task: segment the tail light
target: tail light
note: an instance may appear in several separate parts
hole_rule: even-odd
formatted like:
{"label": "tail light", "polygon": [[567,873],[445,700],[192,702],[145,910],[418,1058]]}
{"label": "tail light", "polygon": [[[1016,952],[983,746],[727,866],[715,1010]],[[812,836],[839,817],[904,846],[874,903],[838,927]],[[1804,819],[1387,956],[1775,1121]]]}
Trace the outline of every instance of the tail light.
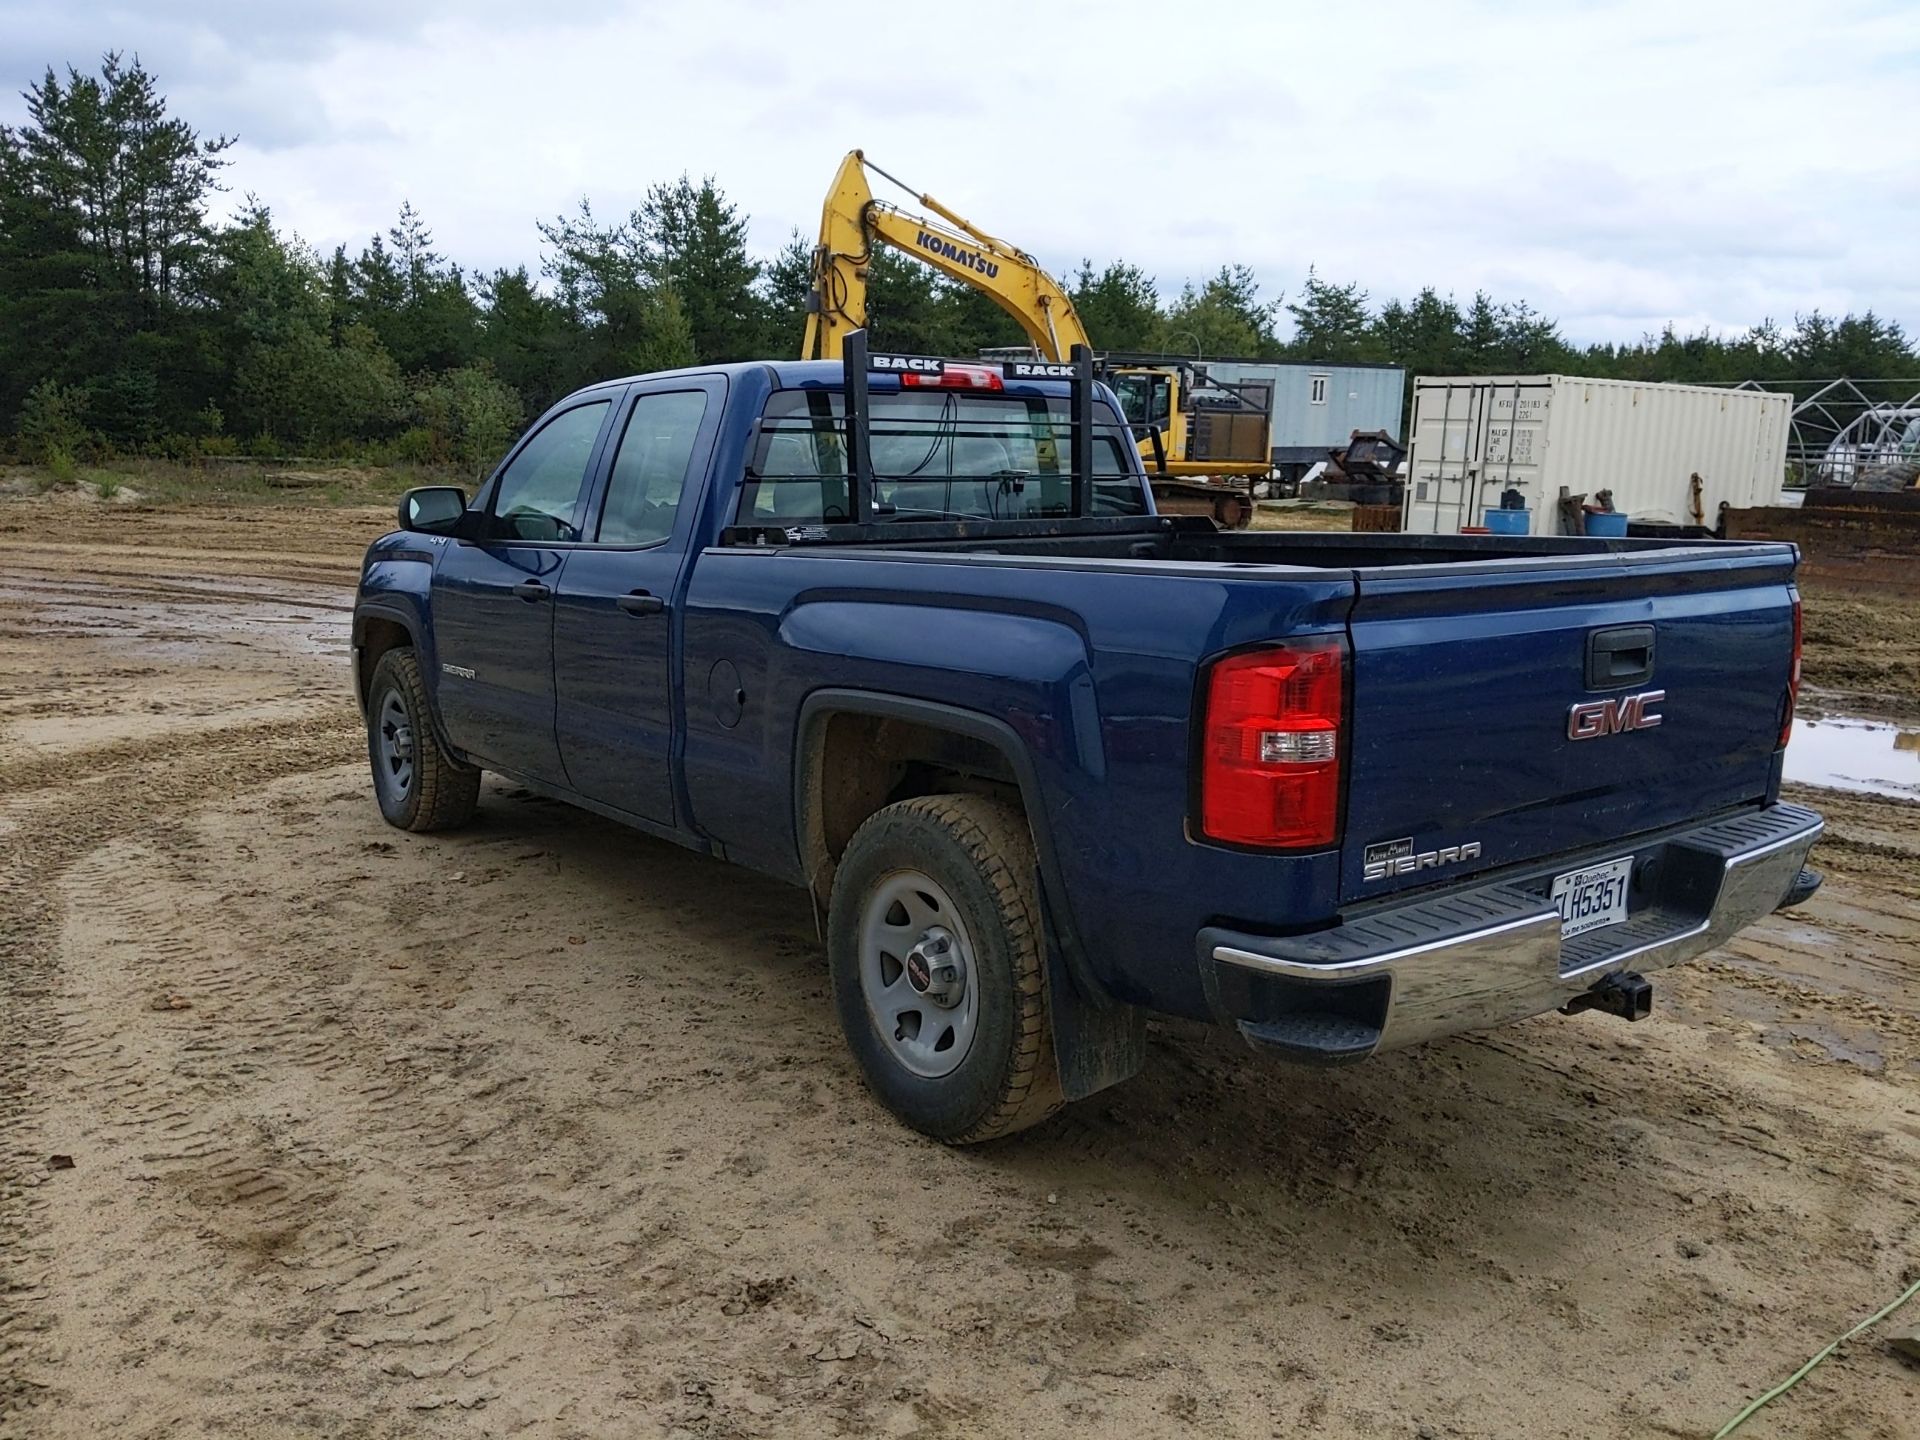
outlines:
{"label": "tail light", "polygon": [[1005,389],[1003,379],[998,369],[991,366],[963,364],[949,361],[945,363],[940,371],[934,373],[910,371],[901,374],[902,387],[915,388],[978,389],[996,391]]}
{"label": "tail light", "polygon": [[1334,843],[1338,835],[1346,645],[1337,635],[1234,655],[1215,662],[1208,673],[1200,777],[1202,834],[1216,841],[1266,848],[1322,848]]}
{"label": "tail light", "polygon": [[1802,675],[1803,630],[1802,604],[1796,592],[1792,607],[1792,631],[1793,635],[1791,665],[1783,717],[1776,749],[1784,749],[1789,742]]}

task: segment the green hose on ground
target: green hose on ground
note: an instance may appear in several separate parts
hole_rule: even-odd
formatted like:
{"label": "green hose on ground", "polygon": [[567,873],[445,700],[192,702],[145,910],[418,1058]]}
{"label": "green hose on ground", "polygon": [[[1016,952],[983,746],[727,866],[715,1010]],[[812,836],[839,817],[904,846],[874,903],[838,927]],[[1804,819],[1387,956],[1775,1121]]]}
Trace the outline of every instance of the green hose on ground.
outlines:
{"label": "green hose on ground", "polygon": [[1896,1299],[1823,1348],[1787,1379],[1752,1401],[1714,1435],[1713,1440],[1725,1440],[1762,1408],[1795,1386],[1833,1353],[1839,1346],[1888,1317],[1920,1293],[1920,1280],[1916,1280]]}

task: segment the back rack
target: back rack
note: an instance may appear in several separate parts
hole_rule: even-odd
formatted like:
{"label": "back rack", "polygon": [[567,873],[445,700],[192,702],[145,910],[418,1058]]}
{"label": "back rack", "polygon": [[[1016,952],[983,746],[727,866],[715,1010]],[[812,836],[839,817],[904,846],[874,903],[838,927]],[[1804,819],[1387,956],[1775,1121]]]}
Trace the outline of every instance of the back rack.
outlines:
{"label": "back rack", "polygon": [[[722,546],[782,546],[886,541],[894,545],[980,538],[1020,539],[1153,533],[1172,528],[1164,518],[1152,515],[1095,516],[1089,513],[1092,492],[1095,362],[1090,347],[1076,344],[1067,363],[1036,360],[970,361],[869,351],[865,329],[851,331],[843,338],[843,409],[852,520],[780,525],[731,525],[721,532]],[[882,522],[877,519],[871,449],[872,411],[869,378],[873,373],[928,377],[922,383],[940,384],[948,376],[991,374],[998,380],[1067,380],[1070,388],[1068,430],[1070,443],[1069,502],[1067,514],[1015,519],[972,518]]]}

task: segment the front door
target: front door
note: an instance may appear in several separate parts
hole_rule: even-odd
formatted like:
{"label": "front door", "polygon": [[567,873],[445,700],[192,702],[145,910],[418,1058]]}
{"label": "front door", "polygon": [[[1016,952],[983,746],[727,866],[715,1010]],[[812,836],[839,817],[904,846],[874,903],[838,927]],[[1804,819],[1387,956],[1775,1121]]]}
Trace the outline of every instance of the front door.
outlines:
{"label": "front door", "polygon": [[438,671],[432,678],[442,719],[453,745],[481,763],[540,780],[565,783],[554,730],[553,640],[554,592],[568,548],[580,540],[579,513],[589,469],[613,403],[607,397],[576,405],[550,416],[524,439],[477,501],[484,514],[478,538],[443,546],[434,579],[431,607]]}
{"label": "front door", "polygon": [[676,717],[672,678],[679,581],[697,519],[698,477],[705,473],[724,403],[726,382],[721,377],[687,377],[636,390],[616,423],[613,456],[592,539],[568,552],[555,599],[555,663],[559,746],[571,787],[592,799],[664,825],[674,823],[672,764]]}

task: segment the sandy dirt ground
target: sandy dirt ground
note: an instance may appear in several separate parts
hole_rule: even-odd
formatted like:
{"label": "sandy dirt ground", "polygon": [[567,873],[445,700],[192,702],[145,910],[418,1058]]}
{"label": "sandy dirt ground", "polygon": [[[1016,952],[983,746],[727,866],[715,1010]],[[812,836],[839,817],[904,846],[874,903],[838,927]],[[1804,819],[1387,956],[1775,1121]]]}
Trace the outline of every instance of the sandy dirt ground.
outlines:
{"label": "sandy dirt ground", "polygon": [[[1266,1065],[1199,1027],[1156,1027],[1145,1073],[1009,1143],[951,1152],[902,1131],[867,1099],[836,1031],[809,910],[800,894],[492,782],[471,831],[419,838],[385,828],[371,801],[344,673],[346,610],[359,544],[386,524],[381,511],[163,511],[22,499],[0,509],[0,1436],[565,1436],[1700,1436],[1920,1274],[1920,807],[1826,794],[1828,887],[1809,906],[1662,980],[1651,1021],[1554,1017],[1325,1074]],[[1867,1440],[1920,1435],[1920,1372],[1873,1336],[1848,1347],[1742,1435]]]}

